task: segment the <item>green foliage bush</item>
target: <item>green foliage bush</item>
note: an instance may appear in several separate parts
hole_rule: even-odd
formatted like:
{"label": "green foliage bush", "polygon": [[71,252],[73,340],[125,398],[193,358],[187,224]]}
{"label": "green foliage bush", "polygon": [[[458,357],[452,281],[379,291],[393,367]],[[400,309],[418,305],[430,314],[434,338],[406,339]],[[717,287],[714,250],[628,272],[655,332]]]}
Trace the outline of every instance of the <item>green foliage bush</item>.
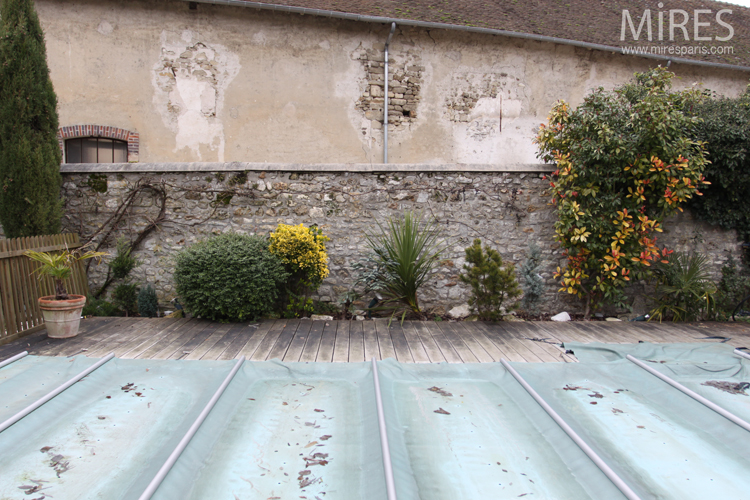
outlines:
{"label": "green foliage bush", "polygon": [[423,214],[407,211],[402,218],[389,218],[385,226],[378,224],[379,234],[366,234],[367,243],[371,250],[371,254],[367,260],[371,265],[368,275],[368,288],[382,294],[384,299],[378,307],[391,311],[392,316],[401,312],[402,319],[408,312],[422,316],[418,298],[418,291],[428,279],[431,271],[437,264],[445,245],[438,226],[434,221],[423,223]]}
{"label": "green foliage bush", "polygon": [[91,295],[87,297],[87,302],[83,309],[82,314],[84,316],[111,317],[114,316],[120,316],[124,313],[114,305],[102,298],[97,298]]}
{"label": "green foliage bush", "polygon": [[0,220],[6,237],[10,238],[39,235],[55,234],[59,232],[62,213],[60,193],[61,179],[60,172],[61,154],[57,136],[58,129],[57,100],[49,75],[43,31],[31,0],[3,0],[0,4],[0,102]]}
{"label": "green foliage bush", "polygon": [[141,317],[149,317],[149,318],[158,316],[158,299],[155,291],[152,285],[148,284],[146,287],[142,287],[138,295],[138,312]]}
{"label": "green foliage bush", "polygon": [[739,98],[720,98],[706,99],[692,108],[692,113],[703,120],[696,132],[696,138],[707,143],[708,157],[711,163],[707,166],[705,171],[706,179],[712,183],[702,189],[704,195],[691,200],[690,205],[696,215],[712,224],[716,224],[725,229],[736,229],[744,241],[750,241],[750,87]]}
{"label": "green foliage bush", "polygon": [[112,294],[112,301],[114,305],[125,313],[125,316],[133,316],[138,310],[137,305],[138,293],[137,284],[126,282],[118,285],[114,290]]}
{"label": "green foliage bush", "polygon": [[[466,273],[459,276],[460,280],[471,287],[471,295],[468,303],[478,315],[480,320],[493,321],[502,319],[503,309],[507,312],[517,308],[517,303],[512,300],[522,294],[516,279],[514,268],[511,264],[505,266],[499,253],[486,245],[483,251],[480,239],[475,239],[472,246],[465,249],[467,263],[463,266]],[[512,301],[506,305],[506,301]]]}
{"label": "green foliage bush", "polygon": [[693,139],[698,120],[683,111],[702,98],[696,90],[670,91],[673,74],[660,67],[636,75],[636,81],[611,91],[599,89],[588,95],[577,109],[571,110],[565,102],[558,102],[552,109],[548,125],[542,125],[536,141],[539,145],[539,156],[546,161],[554,161],[559,169],[552,176],[550,193],[557,212],[556,237],[568,260],[567,265],[555,273],[562,286],[560,290],[576,295],[585,300],[585,315],[604,304],[624,305],[624,289],[633,276],[648,278],[653,263],[664,259],[670,252],[658,247],[656,233],[661,232],[664,219],[675,212],[704,185],[703,172],[706,162],[703,144]]}
{"label": "green foliage bush", "polygon": [[130,243],[125,239],[118,239],[116,247],[116,254],[114,259],[109,264],[113,280],[121,280],[126,279],[132,270],[141,263],[131,253]]}
{"label": "green foliage bush", "polygon": [[519,270],[523,282],[522,287],[524,294],[521,304],[522,309],[533,315],[539,314],[539,306],[541,303],[545,288],[543,279],[539,272],[541,265],[541,250],[536,244],[531,243],[529,247],[529,254]]}
{"label": "green foliage bush", "polygon": [[707,266],[707,259],[705,255],[699,254],[686,254],[675,252],[669,256],[667,263],[660,262],[655,265],[654,273],[657,279],[656,296],[657,307],[651,312],[652,319],[679,321],[693,321],[703,319],[712,319],[715,311],[715,301],[716,287],[710,278]]}
{"label": "green foliage bush", "polygon": [[750,295],[750,273],[745,269],[738,265],[732,255],[730,254],[721,270],[722,276],[717,288],[716,305],[721,319],[728,319],[741,300]]}
{"label": "green foliage bush", "polygon": [[269,251],[269,241],[266,237],[227,233],[196,243],[178,253],[175,258],[175,273],[176,291],[185,309],[196,316],[217,321],[240,321],[257,318],[271,313],[280,297],[280,291],[289,276],[280,259]]}

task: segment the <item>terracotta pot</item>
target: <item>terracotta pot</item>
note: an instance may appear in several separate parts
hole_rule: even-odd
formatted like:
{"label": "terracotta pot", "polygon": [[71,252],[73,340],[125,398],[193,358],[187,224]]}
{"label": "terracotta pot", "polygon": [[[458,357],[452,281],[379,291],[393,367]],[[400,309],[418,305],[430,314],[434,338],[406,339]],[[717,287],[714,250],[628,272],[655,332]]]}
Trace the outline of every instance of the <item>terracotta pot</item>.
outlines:
{"label": "terracotta pot", "polygon": [[78,332],[79,328],[82,310],[86,302],[86,297],[81,295],[74,295],[70,294],[68,300],[55,300],[55,296],[45,296],[38,299],[39,305],[42,311],[48,335],[51,338],[67,338],[76,336]]}

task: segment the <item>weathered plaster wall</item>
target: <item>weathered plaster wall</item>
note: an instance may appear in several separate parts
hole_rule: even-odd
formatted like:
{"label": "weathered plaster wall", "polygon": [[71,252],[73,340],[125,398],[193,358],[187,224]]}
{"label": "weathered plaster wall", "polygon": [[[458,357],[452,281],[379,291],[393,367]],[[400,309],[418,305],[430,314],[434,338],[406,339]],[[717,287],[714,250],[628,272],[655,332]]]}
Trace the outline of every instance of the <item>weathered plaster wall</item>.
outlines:
{"label": "weathered plaster wall", "polygon": [[[88,167],[94,173],[65,173],[63,193],[66,201],[65,230],[78,233],[85,239],[97,234],[96,242],[109,227],[105,225],[135,185],[146,180],[167,190],[166,220],[146,240],[136,254],[143,264],[133,273],[137,282],[154,284],[163,303],[175,296],[172,255],[194,242],[225,231],[267,234],[279,224],[318,224],[332,240],[328,245],[331,273],[319,290],[319,299],[337,302],[355,280],[352,267],[366,252],[365,232],[377,230],[377,223],[414,208],[437,220],[449,244],[440,268],[435,271],[421,296],[425,304],[445,310],[467,301],[468,293],[457,277],[464,263],[464,250],[476,237],[498,249],[506,262],[521,265],[532,241],[541,247],[544,260],[542,275],[547,283],[544,312],[579,311],[581,305],[566,294],[557,294],[558,285],[552,277],[555,267],[565,263],[553,237],[554,216],[548,205],[547,182],[537,173],[477,172],[454,164],[432,172],[406,171],[374,172],[345,171],[346,165],[335,165],[328,171],[306,171],[298,165],[272,166],[283,170],[259,170],[258,165],[225,164],[202,167],[215,169],[200,171],[201,165],[138,165],[149,172],[115,173],[103,166]],[[669,223],[658,241],[678,250],[707,253],[716,277],[729,250],[739,256],[736,235],[695,221],[687,214]],[[147,192],[137,198],[132,210],[113,235],[133,239],[159,213],[157,199]],[[92,266],[89,276],[93,289],[103,282],[106,266]],[[114,254],[114,236],[104,247]]]}
{"label": "weathered plaster wall", "polygon": [[[106,125],[139,132],[141,162],[241,161],[327,163],[377,163],[382,162],[383,48],[388,26],[204,4],[191,11],[187,2],[172,0],[39,0],[35,2],[45,31],[50,69],[58,97],[61,126],[84,124]],[[537,162],[531,138],[555,100],[566,99],[576,106],[591,88],[620,85],[655,62],[628,56],[511,38],[451,31],[398,27],[391,46],[390,162],[399,163],[464,163],[489,164],[509,168]],[[672,69],[681,77],[676,87],[699,83],[722,94],[736,95],[747,86],[748,73],[673,64]]]}

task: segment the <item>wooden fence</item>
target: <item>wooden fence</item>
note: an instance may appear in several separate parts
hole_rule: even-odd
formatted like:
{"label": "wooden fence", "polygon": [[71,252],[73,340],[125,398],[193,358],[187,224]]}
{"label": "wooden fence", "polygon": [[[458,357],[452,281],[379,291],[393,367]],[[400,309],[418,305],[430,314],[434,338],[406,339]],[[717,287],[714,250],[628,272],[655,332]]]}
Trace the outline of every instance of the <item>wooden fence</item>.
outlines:
{"label": "wooden fence", "polygon": [[[22,254],[28,250],[32,250],[42,252],[77,248],[81,246],[78,235],[74,234],[61,234],[57,235],[42,236],[0,240],[0,345],[43,328],[43,318],[37,299],[40,297],[54,294],[54,281],[48,277],[41,279],[33,271],[40,265]],[[84,263],[76,262],[72,269],[72,277],[65,281],[68,292],[73,294],[88,295],[88,283]]]}

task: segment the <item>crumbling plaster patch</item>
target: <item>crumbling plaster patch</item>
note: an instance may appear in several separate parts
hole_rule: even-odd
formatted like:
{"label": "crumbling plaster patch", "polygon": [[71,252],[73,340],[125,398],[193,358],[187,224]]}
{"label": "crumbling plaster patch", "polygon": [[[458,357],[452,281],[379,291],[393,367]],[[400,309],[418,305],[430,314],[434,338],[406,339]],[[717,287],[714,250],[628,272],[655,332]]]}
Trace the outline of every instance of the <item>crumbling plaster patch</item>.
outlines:
{"label": "crumbling plaster patch", "polygon": [[[226,88],[240,71],[239,57],[220,45],[201,41],[200,35],[189,30],[178,33],[162,30],[161,35],[161,57],[153,67],[152,82],[154,89],[153,102],[165,125],[175,133],[175,153],[185,148],[191,150],[199,160],[224,161],[225,143],[223,121],[221,116]],[[204,153],[213,157],[204,159]]]}

